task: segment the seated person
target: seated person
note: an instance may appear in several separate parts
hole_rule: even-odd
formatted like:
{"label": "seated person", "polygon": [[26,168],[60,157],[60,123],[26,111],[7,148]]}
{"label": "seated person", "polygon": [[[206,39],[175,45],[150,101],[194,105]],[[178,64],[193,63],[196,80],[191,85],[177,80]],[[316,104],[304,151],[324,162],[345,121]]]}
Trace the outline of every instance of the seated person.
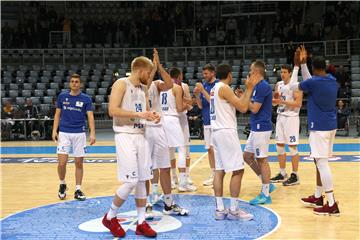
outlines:
{"label": "seated person", "polygon": [[13,118],[14,120],[14,112],[15,110],[10,101],[6,101],[2,109],[1,114],[1,120],[2,118],[1,125],[1,138],[5,140],[9,140],[11,137],[12,130],[14,125],[15,125],[15,121],[12,121]]}
{"label": "seated person", "polygon": [[189,127],[190,131],[190,135],[195,136],[193,135],[197,135],[200,136],[202,132],[202,127],[201,110],[197,105],[195,96],[193,96],[192,99],[192,104],[193,108],[187,113],[188,117]]}
{"label": "seated person", "polygon": [[337,123],[338,129],[344,129],[346,125],[347,120],[350,114],[350,110],[347,108],[342,100],[338,100],[337,105]]}

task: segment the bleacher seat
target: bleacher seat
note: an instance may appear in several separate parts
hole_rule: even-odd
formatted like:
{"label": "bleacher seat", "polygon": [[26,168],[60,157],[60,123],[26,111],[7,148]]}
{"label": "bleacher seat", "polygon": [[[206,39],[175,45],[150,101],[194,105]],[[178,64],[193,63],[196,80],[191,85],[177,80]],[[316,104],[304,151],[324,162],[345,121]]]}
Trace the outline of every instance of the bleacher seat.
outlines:
{"label": "bleacher seat", "polygon": [[58,90],[60,88],[59,83],[55,82],[51,82],[53,83],[50,83],[50,89],[53,89]]}
{"label": "bleacher seat", "polygon": [[34,96],[39,97],[43,97],[44,95],[44,90],[42,89],[35,89],[34,92]]}
{"label": "bleacher seat", "polygon": [[25,103],[25,98],[23,97],[16,97],[16,104],[20,106],[24,105]]}
{"label": "bleacher seat", "polygon": [[96,91],[95,88],[87,88],[86,90],[86,94],[92,97],[95,96]]}
{"label": "bleacher seat", "polygon": [[22,96],[25,97],[31,97],[32,95],[32,90],[22,90]]}
{"label": "bleacher seat", "polygon": [[17,90],[9,90],[9,97],[14,98],[15,98],[19,96],[19,91]]}
{"label": "bleacher seat", "polygon": [[39,105],[40,103],[40,98],[38,97],[31,97],[31,98],[33,105]]}
{"label": "bleacher seat", "polygon": [[53,104],[53,100],[54,96],[45,96],[43,99],[43,103],[48,104]]}
{"label": "bleacher seat", "polygon": [[105,99],[104,95],[96,95],[95,98],[95,103],[96,103],[100,104],[105,102]]}
{"label": "bleacher seat", "polygon": [[55,89],[47,89],[46,92],[47,96],[56,96],[57,94],[57,90]]}

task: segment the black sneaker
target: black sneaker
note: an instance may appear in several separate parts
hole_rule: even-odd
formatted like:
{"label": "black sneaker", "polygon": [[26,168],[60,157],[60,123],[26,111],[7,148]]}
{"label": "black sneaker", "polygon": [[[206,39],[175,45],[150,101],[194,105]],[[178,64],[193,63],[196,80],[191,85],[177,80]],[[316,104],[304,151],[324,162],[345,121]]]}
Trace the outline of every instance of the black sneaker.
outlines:
{"label": "black sneaker", "polygon": [[75,199],[82,201],[86,200],[86,197],[84,193],[79,189],[75,191],[74,196]]}
{"label": "black sneaker", "polygon": [[279,174],[274,177],[270,179],[270,182],[275,183],[282,182],[287,178],[287,174],[286,173],[284,177],[281,173],[277,173]]}
{"label": "black sneaker", "polygon": [[294,173],[291,173],[290,177],[285,181],[283,183],[284,186],[290,186],[300,184],[298,176]]}
{"label": "black sneaker", "polygon": [[179,215],[184,216],[189,214],[189,210],[187,210],[183,208],[182,209],[179,205],[175,204],[170,205],[172,206],[166,206],[168,205],[164,204],[164,208],[163,213],[167,214],[168,215]]}
{"label": "black sneaker", "polygon": [[64,200],[66,196],[67,185],[65,184],[60,184],[59,187],[58,193],[58,197],[62,200]]}

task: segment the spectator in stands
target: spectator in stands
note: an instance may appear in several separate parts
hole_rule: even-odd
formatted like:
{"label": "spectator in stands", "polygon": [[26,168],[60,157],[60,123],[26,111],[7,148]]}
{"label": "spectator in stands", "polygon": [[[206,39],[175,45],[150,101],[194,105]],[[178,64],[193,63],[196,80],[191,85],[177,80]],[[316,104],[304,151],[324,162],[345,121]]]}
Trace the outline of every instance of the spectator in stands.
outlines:
{"label": "spectator in stands", "polygon": [[216,33],[216,37],[217,45],[224,45],[225,43],[225,37],[226,35],[224,30],[222,26],[221,26],[217,29]]}
{"label": "spectator in stands", "polygon": [[344,129],[346,125],[348,118],[350,114],[350,111],[346,106],[342,100],[338,100],[337,105],[337,128],[340,129]]}
{"label": "spectator in stands", "polygon": [[1,114],[1,120],[2,118],[1,125],[1,138],[5,140],[10,140],[13,126],[15,125],[15,122],[11,120],[14,119],[14,109],[10,101],[7,101],[2,109]]}
{"label": "spectator in stands", "polygon": [[192,96],[192,104],[193,108],[187,113],[188,117],[190,133],[191,136],[197,136],[201,137],[202,132],[201,117],[201,110],[198,106],[196,101],[196,97],[194,96]]}
{"label": "spectator in stands", "polygon": [[350,78],[349,75],[345,69],[343,65],[340,65],[338,69],[336,70],[335,77],[336,77],[338,84],[339,82],[340,87],[345,86],[345,82],[346,83],[350,82]]}
{"label": "spectator in stands", "polygon": [[[38,119],[39,117],[39,111],[37,106],[33,105],[32,100],[31,98],[27,98],[26,101],[25,105],[23,107],[25,114],[25,118],[30,119]],[[31,130],[26,133],[30,135],[30,136],[39,137],[40,137],[39,126],[40,125],[38,120],[33,120],[29,121],[26,121],[27,129],[29,129]]]}
{"label": "spectator in stands", "polygon": [[235,40],[237,27],[237,22],[235,18],[233,16],[226,21],[226,35],[227,33],[228,37],[227,36],[228,42],[226,43],[230,45],[235,44]]}
{"label": "spectator in stands", "polygon": [[50,104],[49,108],[45,111],[41,112],[41,115],[45,117],[43,118],[47,120],[45,122],[44,120],[45,137],[46,138],[44,139],[51,140],[52,136],[52,133],[53,121],[56,109],[56,101],[54,97],[52,100],[52,104]]}

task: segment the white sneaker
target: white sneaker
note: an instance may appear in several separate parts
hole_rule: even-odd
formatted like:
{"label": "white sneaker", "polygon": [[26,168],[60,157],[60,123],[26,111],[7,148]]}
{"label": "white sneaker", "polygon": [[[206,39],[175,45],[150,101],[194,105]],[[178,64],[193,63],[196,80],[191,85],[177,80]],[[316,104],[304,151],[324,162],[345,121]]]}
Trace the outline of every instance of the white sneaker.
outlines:
{"label": "white sneaker", "polygon": [[178,191],[181,192],[193,192],[197,190],[198,189],[194,186],[189,184],[184,185],[186,186],[180,186],[179,184],[178,189]]}
{"label": "white sneaker", "polygon": [[212,186],[213,184],[214,178],[212,174],[209,178],[210,179],[205,180],[203,183],[204,186]]}
{"label": "white sneaker", "polygon": [[215,214],[215,220],[222,220],[226,219],[228,212],[228,211],[229,210],[225,209],[221,211],[220,211],[216,209]]}
{"label": "white sneaker", "polygon": [[152,202],[152,204],[156,204],[161,200],[161,196],[158,194],[152,194],[151,204]]}
{"label": "white sneaker", "polygon": [[232,220],[236,220],[249,221],[253,219],[254,217],[253,215],[244,211],[240,209],[239,209],[235,211],[232,211],[230,209],[227,215],[227,219]]}

